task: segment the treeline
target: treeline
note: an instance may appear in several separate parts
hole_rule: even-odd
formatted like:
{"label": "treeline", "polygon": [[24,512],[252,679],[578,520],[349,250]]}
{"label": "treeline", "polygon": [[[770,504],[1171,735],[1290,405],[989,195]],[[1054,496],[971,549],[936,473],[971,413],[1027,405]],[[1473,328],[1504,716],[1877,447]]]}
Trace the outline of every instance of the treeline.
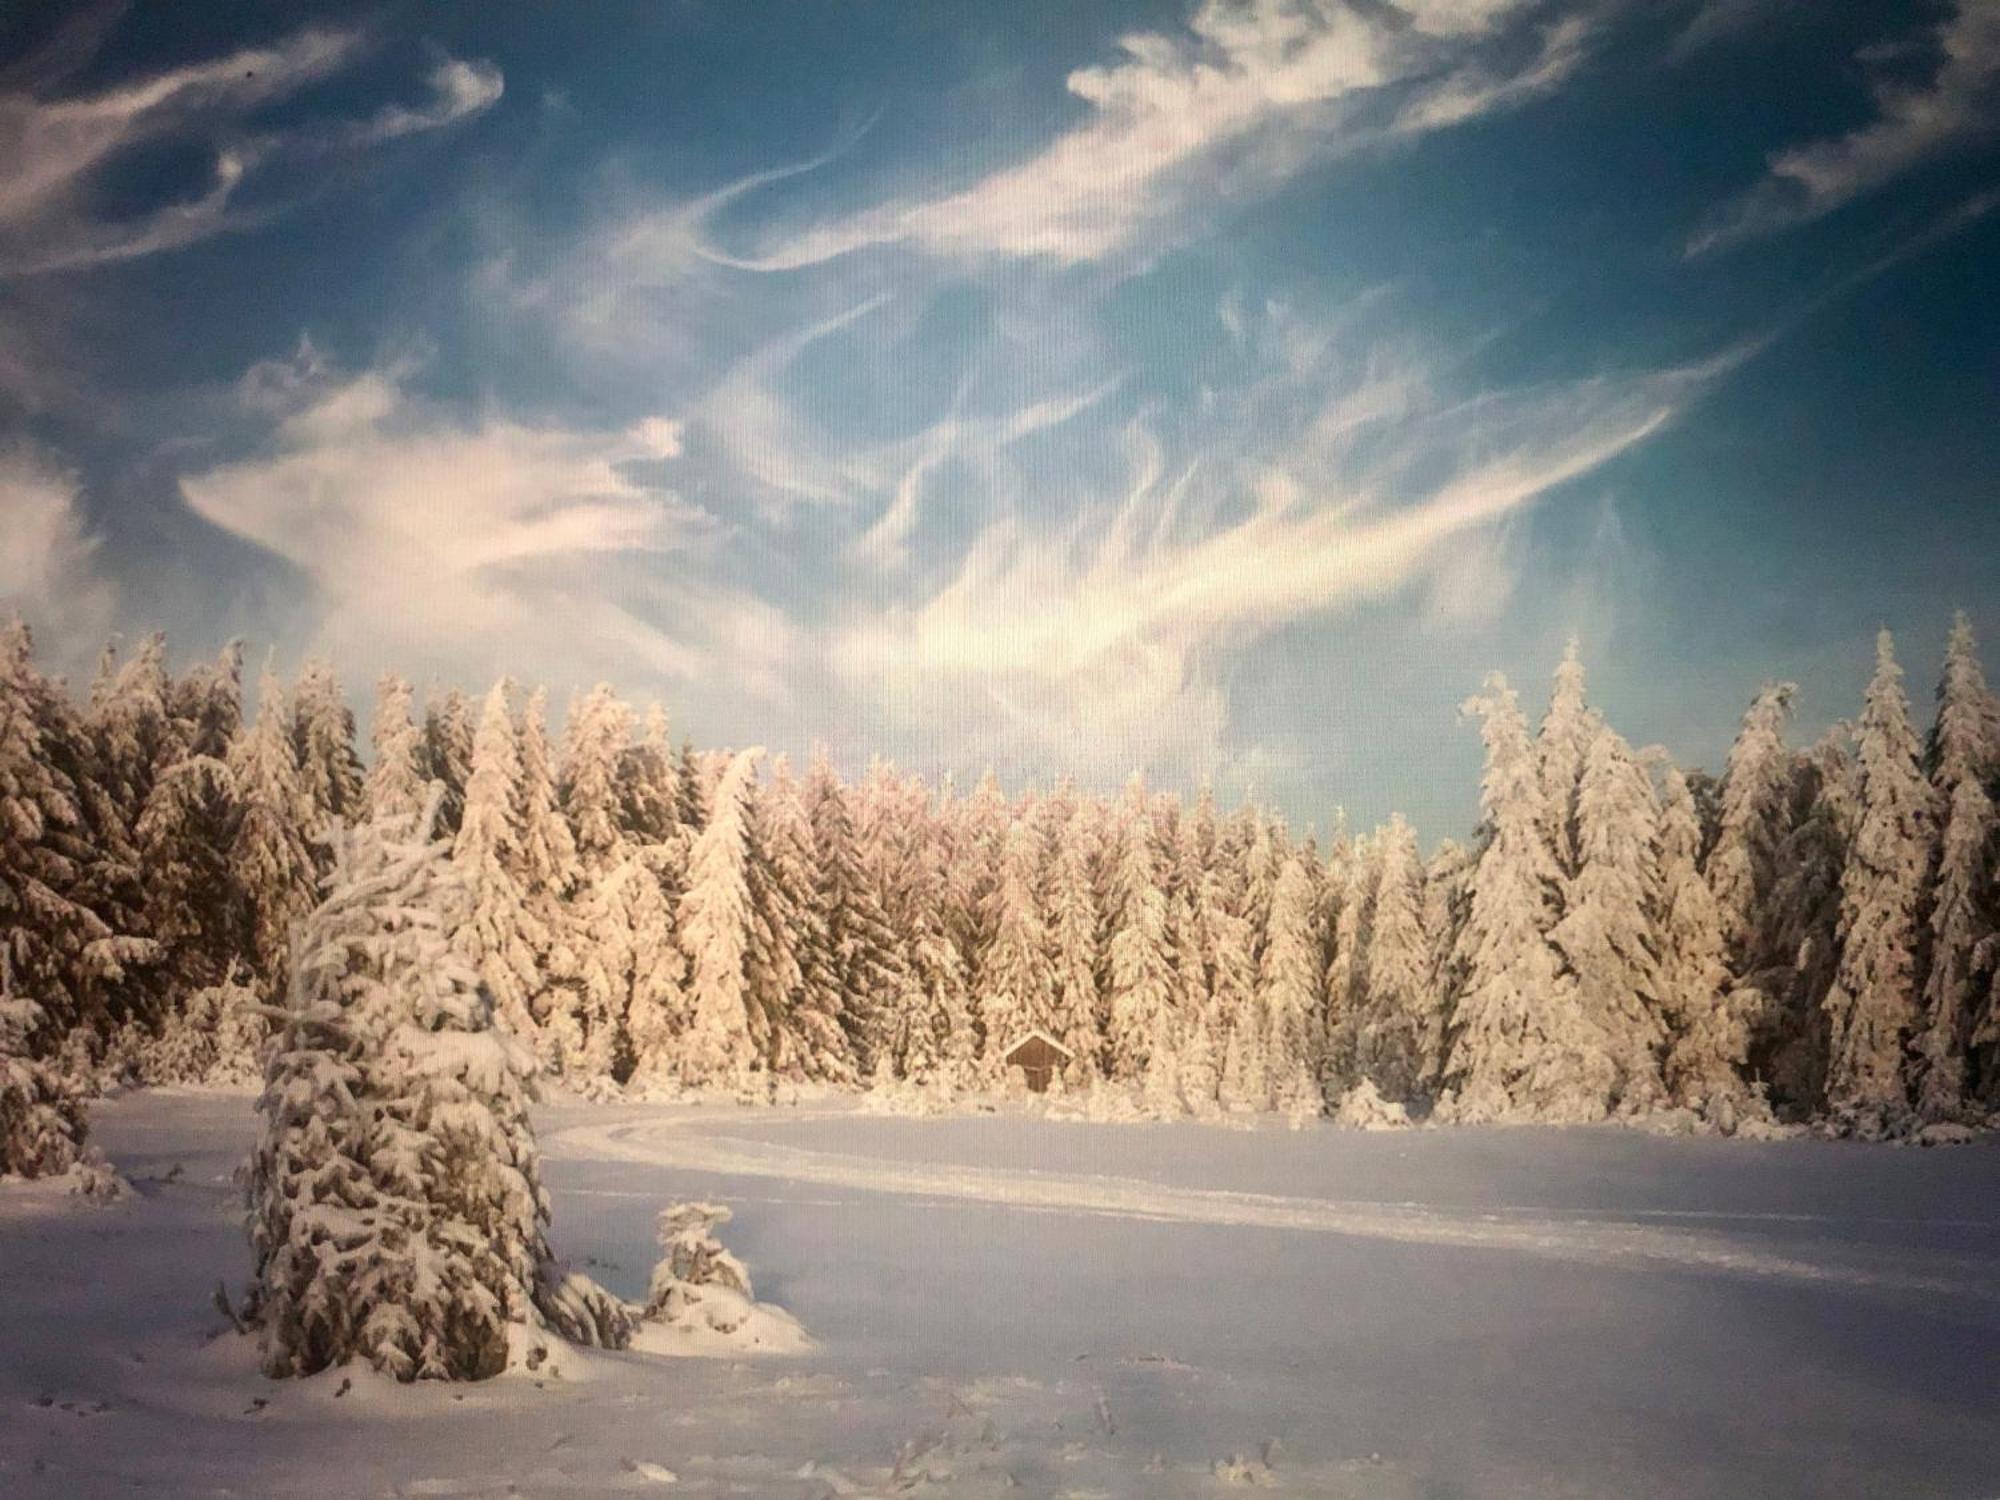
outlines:
{"label": "treeline", "polygon": [[2000,1099],[1993,809],[2000,722],[1964,618],[1952,629],[1929,737],[1918,737],[1886,632],[1860,718],[1802,750],[1784,739],[1794,689],[1769,683],[1754,698],[1719,780],[1629,745],[1590,704],[1573,648],[1536,729],[1499,676],[1467,704],[1487,747],[1479,829],[1425,857],[1400,817],[1361,837],[1299,838],[1263,810],[1158,794],[1136,779],[1109,801],[1061,785],[1008,798],[989,774],[967,795],[876,764],[850,786],[819,756],[800,773],[781,756],[675,747],[657,706],[641,717],[605,685],[571,703],[558,746],[542,695],[498,684],[477,704],[454,690],[423,707],[401,677],[379,683],[365,767],[346,697],[326,663],[309,662],[289,687],[267,674],[244,722],[240,649],[174,677],[160,636],[106,659],[84,702],[38,670],[24,624],[0,636],[0,901],[8,1006],[0,1046],[43,1080],[255,1078],[268,1007],[286,1000],[295,925],[319,900],[334,826],[416,815],[442,787],[436,829],[469,896],[450,939],[506,1027],[572,1088],[649,1094],[800,1083],[950,1090],[1006,1087],[1005,1051],[1037,1029],[1069,1051],[1062,1086],[1158,1113],[1399,1105],[1443,1119],[1587,1121],[1671,1112],[1722,1129],[1808,1116],[1869,1134],[1980,1117]]}

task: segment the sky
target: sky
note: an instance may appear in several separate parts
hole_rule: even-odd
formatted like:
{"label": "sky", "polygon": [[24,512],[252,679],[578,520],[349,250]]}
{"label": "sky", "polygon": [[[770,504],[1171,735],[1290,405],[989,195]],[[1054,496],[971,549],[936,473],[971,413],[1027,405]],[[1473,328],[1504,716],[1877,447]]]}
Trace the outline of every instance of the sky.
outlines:
{"label": "sky", "polygon": [[1877,627],[1894,629],[1921,708],[1953,607],[2000,635],[2000,2],[1205,0],[1195,6],[920,0],[303,6],[209,0],[200,6],[23,6],[0,17],[0,596],[31,621],[48,665],[86,675],[108,633],[167,629],[179,663],[240,637],[288,673],[310,652],[332,658],[362,713],[381,670],[475,690],[503,673],[566,694],[606,678],[704,745],[826,746],[850,773],[876,752],[923,774],[1115,788],[1135,768],[1161,788],[1256,796],[1302,828],[1409,814],[1429,839],[1470,829],[1480,745],[1459,704],[1500,669],[1538,715],[1566,639],[1578,639],[1595,700],[1629,739],[1717,769],[1743,707],[1766,677],[1800,684],[1799,737],[1857,711]]}

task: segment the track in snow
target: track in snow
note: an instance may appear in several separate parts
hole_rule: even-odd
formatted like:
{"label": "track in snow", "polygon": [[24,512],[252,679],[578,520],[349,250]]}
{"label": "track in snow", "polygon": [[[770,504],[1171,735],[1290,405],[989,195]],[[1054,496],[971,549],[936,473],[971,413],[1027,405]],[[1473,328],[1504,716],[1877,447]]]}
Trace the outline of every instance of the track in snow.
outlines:
{"label": "track in snow", "polygon": [[[1561,1211],[1535,1207],[1464,1209],[1364,1200],[1316,1198],[1179,1187],[1115,1176],[895,1161],[728,1136],[687,1117],[570,1125],[545,1142],[545,1155],[624,1162],[729,1177],[763,1178],[872,1192],[1054,1212],[1189,1224],[1289,1230],[1418,1244],[1511,1252],[1645,1270],[1669,1269],[1795,1281],[1879,1293],[1971,1299],[2000,1311],[2000,1263],[1992,1258],[1875,1249],[1842,1238],[1841,1226],[1883,1221],[1831,1216],[1653,1211]],[[1757,1226],[1824,1224],[1828,1234],[1803,1244],[1791,1239],[1783,1250],[1758,1240]],[[1662,1219],[1738,1225],[1739,1233],[1667,1225]],[[802,1125],[816,1116],[793,1116]]]}

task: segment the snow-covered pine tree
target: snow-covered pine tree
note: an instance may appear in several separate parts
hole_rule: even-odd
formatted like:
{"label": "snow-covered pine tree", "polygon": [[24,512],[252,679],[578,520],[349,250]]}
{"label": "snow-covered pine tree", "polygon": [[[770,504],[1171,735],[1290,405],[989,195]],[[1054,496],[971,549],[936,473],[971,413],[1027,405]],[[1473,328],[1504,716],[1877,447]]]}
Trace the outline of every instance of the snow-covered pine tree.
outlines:
{"label": "snow-covered pine tree", "polygon": [[885,760],[874,756],[863,783],[850,799],[854,815],[856,848],[862,875],[873,889],[883,922],[879,978],[879,1014],[871,1025],[878,1038],[876,1068],[885,1054],[894,1072],[899,1048],[895,1039],[909,1030],[906,1020],[925,1004],[911,957],[911,938],[916,925],[918,849],[924,837],[928,798],[921,782],[903,780]]}
{"label": "snow-covered pine tree", "polygon": [[[465,917],[451,935],[454,949],[479,977],[493,1000],[497,1023],[532,1050],[540,1052],[537,1016],[545,1007],[538,956],[548,945],[517,874],[523,865],[521,844],[520,765],[510,705],[510,685],[503,680],[492,687],[482,709],[459,827],[452,844],[452,857],[467,891]],[[390,796],[387,817],[406,817]]]}
{"label": "snow-covered pine tree", "polygon": [[464,694],[455,686],[427,705],[423,735],[424,742],[423,765],[426,778],[444,787],[438,825],[440,835],[455,835],[462,815],[465,784],[469,778],[476,730],[471,708]]}
{"label": "snow-covered pine tree", "polygon": [[1203,893],[1205,960],[1211,983],[1209,1030],[1216,1054],[1218,1102],[1226,1109],[1260,1109],[1268,1106],[1268,1074],[1257,994],[1257,975],[1249,924],[1234,908],[1226,871],[1220,864],[1205,876]]}
{"label": "snow-covered pine tree", "polygon": [[681,1073],[681,1038],[689,1026],[685,993],[686,959],[677,940],[674,904],[668,887],[679,878],[679,856],[670,844],[628,844],[616,865],[602,873],[579,903],[577,938],[584,951],[581,966],[589,1023],[581,1043],[579,1072],[585,1090],[596,1093],[623,1079],[639,1093],[669,1091]]}
{"label": "snow-covered pine tree", "polygon": [[947,802],[946,815],[950,824],[952,856],[945,872],[950,883],[948,897],[951,925],[961,951],[968,988],[976,998],[982,989],[978,962],[990,943],[997,916],[996,904],[1009,819],[1008,805],[993,771],[988,767],[968,798]]}
{"label": "snow-covered pine tree", "polygon": [[857,1079],[848,1039],[840,1021],[841,1003],[826,924],[820,908],[815,846],[801,788],[785,755],[778,755],[768,787],[759,787],[755,808],[757,844],[773,888],[771,904],[782,909],[786,941],[796,976],[786,1015],[788,1073],[798,1078],[849,1084]]}
{"label": "snow-covered pine tree", "polygon": [[911,851],[909,898],[903,918],[916,1005],[901,1027],[897,1066],[903,1077],[957,1089],[975,1081],[979,1039],[960,948],[953,930],[946,865],[948,856],[947,825],[942,818],[921,819]]}
{"label": "snow-covered pine tree", "polygon": [[625,907],[625,871],[633,846],[625,831],[621,773],[632,738],[632,712],[608,684],[600,683],[570,708],[561,773],[561,801],[573,835],[580,880],[567,923],[575,960],[577,1049],[567,1061],[580,1080],[604,1085],[618,1060],[625,999],[628,993]]}
{"label": "snow-covered pine tree", "polygon": [[83,722],[92,747],[92,768],[96,779],[117,808],[126,830],[134,828],[149,798],[156,777],[182,755],[184,748],[169,710],[171,687],[166,667],[165,635],[154,631],[128,662],[118,663],[114,647],[106,648]]}
{"label": "snow-covered pine tree", "polygon": [[245,905],[232,855],[238,814],[235,778],[226,763],[206,754],[187,754],[161,771],[154,781],[134,832],[144,881],[145,926],[160,948],[172,1006],[182,1006],[195,991],[221,983],[234,967],[248,938]]}
{"label": "snow-covered pine tree", "polygon": [[11,948],[0,950],[0,1179],[11,1177],[36,1178],[60,1175],[76,1165],[85,1136],[84,1112],[73,1088],[36,1044],[49,1019],[43,1007],[14,991]]}
{"label": "snow-covered pine tree", "polygon": [[263,1368],[272,1377],[306,1375],[359,1357],[398,1379],[484,1379],[505,1369],[519,1329],[532,1336],[549,1329],[615,1346],[629,1338],[630,1319],[615,1300],[559,1270],[546,1244],[547,1209],[529,1117],[531,1064],[524,1048],[493,1026],[490,1004],[472,971],[452,952],[449,934],[463,915],[465,892],[443,842],[427,838],[435,803],[413,820],[335,828],[325,897],[300,926],[290,993],[259,1104],[265,1130],[248,1168],[249,1229],[256,1265],[248,1310],[259,1330]]}
{"label": "snow-covered pine tree", "polygon": [[1301,1073],[1316,1078],[1318,1065],[1317,1042],[1324,1024],[1323,989],[1325,966],[1320,936],[1316,929],[1316,896],[1305,857],[1295,852],[1287,857],[1273,888],[1267,937],[1259,966],[1258,991],[1265,1027],[1266,1055],[1273,1084],[1290,1090]]}
{"label": "snow-covered pine tree", "polygon": [[1694,796],[1683,773],[1669,763],[1665,766],[1656,841],[1659,876],[1656,925],[1660,947],[1659,996],[1670,1037],[1662,1076],[1672,1104],[1694,1111],[1728,1134],[1747,1117],[1766,1113],[1761,1098],[1748,1084],[1749,1022],[1739,998],[1725,992],[1729,976],[1724,954],[1721,919],[1713,894],[1698,868],[1702,831]]}
{"label": "snow-covered pine tree", "polygon": [[812,827],[819,886],[819,908],[826,923],[832,969],[841,1002],[841,1015],[858,1071],[871,1077],[892,1049],[896,1015],[894,999],[903,989],[895,940],[882,911],[880,893],[863,863],[847,795],[822,748],[816,750],[808,773],[805,792],[808,818]]}
{"label": "snow-covered pine tree", "polygon": [[1733,981],[1729,992],[1751,1022],[1751,1074],[1766,1083],[1771,1101],[1794,1115],[1814,1112],[1822,1104],[1828,1056],[1829,1025],[1825,1005],[1840,958],[1841,884],[1859,813],[1859,777],[1848,725],[1835,725],[1811,749],[1794,757],[1789,826],[1775,859],[1776,879],[1762,921],[1768,930],[1772,956],[1748,985]]}
{"label": "snow-covered pine tree", "polygon": [[1925,766],[1943,822],[1930,892],[1928,926],[1930,957],[1923,993],[1924,1019],[1917,1046],[1917,1108],[1925,1121],[1954,1120],[1964,1107],[1967,1053],[1973,1031],[1979,948],[1996,932],[1991,866],[1997,826],[1994,804],[1988,789],[2000,773],[2000,709],[1986,684],[1970,622],[1962,610],[1955,615],[1937,694],[1937,716],[1926,747]]}
{"label": "snow-covered pine tree", "polygon": [[1859,726],[1860,814],[1842,878],[1841,959],[1826,1004],[1830,1033],[1826,1090],[1828,1109],[1863,1131],[1898,1122],[1908,1108],[1902,1049],[1920,1020],[1918,986],[1922,956],[1919,910],[1936,834],[1933,793],[1920,768],[1920,746],[1912,729],[1891,636],[1885,629],[1877,637],[1876,664]]}
{"label": "snow-covered pine tree", "polygon": [[1460,931],[1457,964],[1462,977],[1452,1008],[1439,1114],[1448,1121],[1475,1122],[1515,1119],[1586,1121],[1601,1118],[1614,1074],[1595,1027],[1588,1025],[1549,934],[1554,925],[1560,872],[1547,839],[1549,824],[1536,753],[1514,692],[1497,672],[1487,679],[1485,694],[1468,700],[1464,712],[1480,716],[1487,755],[1481,796],[1483,846],[1471,878],[1467,918]]}
{"label": "snow-covered pine tree", "polygon": [[689,1086],[742,1086],[758,1058],[749,1025],[751,945],[756,939],[750,884],[751,837],[750,803],[759,749],[738,752],[715,790],[710,818],[692,845],[678,923],[680,943],[687,957],[689,1025],[681,1047],[682,1081]]}
{"label": "snow-covered pine tree", "polygon": [[1791,794],[1795,777],[1793,757],[1783,739],[1796,691],[1794,684],[1766,682],[1748,708],[1728,756],[1721,788],[1717,833],[1704,870],[1720,912],[1726,957],[1736,981],[1754,986],[1756,974],[1774,960],[1770,926],[1772,891],[1779,874],[1779,856],[1790,825]]}
{"label": "snow-covered pine tree", "polygon": [[299,771],[300,788],[309,811],[309,827],[326,829],[336,821],[351,822],[362,816],[364,775],[354,747],[355,727],[353,715],[330,664],[317,656],[304,664],[293,692],[290,732]]}
{"label": "snow-covered pine tree", "polygon": [[526,934],[535,946],[536,970],[545,983],[536,1022],[543,1065],[559,1073],[579,1067],[583,1040],[580,970],[573,943],[575,920],[570,903],[583,878],[572,831],[562,811],[546,725],[546,693],[538,688],[529,698],[519,726],[520,790],[520,884],[533,921]]}
{"label": "snow-covered pine tree", "polygon": [[1048,878],[1048,919],[1054,992],[1053,1033],[1073,1055],[1064,1080],[1072,1088],[1086,1088],[1098,1075],[1103,1042],[1099,1019],[1102,1003],[1099,975],[1103,959],[1102,923],[1097,898],[1095,820],[1090,809],[1078,803],[1072,789],[1064,788],[1052,826],[1053,847]]}
{"label": "snow-covered pine tree", "polygon": [[1364,1024],[1357,1029],[1355,1069],[1391,1101],[1410,1101],[1425,1083],[1433,1007],[1430,992],[1430,954],[1423,926],[1423,867],[1415,833],[1398,814],[1370,841],[1377,854],[1362,986]]}
{"label": "snow-covered pine tree", "polygon": [[1423,1038],[1424,1046],[1421,1086],[1426,1094],[1435,1094],[1444,1063],[1447,1011],[1450,999],[1458,992],[1463,977],[1458,967],[1459,935],[1469,911],[1471,877],[1476,863],[1475,851],[1453,839],[1445,839],[1439,842],[1425,871],[1422,925],[1428,948]]}
{"label": "snow-covered pine tree", "polygon": [[1005,1051],[1032,1029],[1054,1034],[1055,977],[1049,958],[1049,933],[1040,902],[1042,841],[1027,820],[1018,820],[1009,828],[996,900],[997,919],[988,945],[980,960],[981,987],[978,998],[984,1026],[983,1070],[996,1081],[1003,1075]]}
{"label": "snow-covered pine tree", "polygon": [[293,737],[287,722],[283,690],[275,673],[267,669],[260,683],[257,715],[232,748],[229,765],[236,789],[238,814],[230,859],[243,894],[250,932],[249,957],[258,988],[271,997],[287,990],[292,925],[312,907],[317,874],[313,848],[330,830],[312,821],[317,811],[302,786]]}
{"label": "snow-covered pine tree", "polygon": [[1375,888],[1380,878],[1382,854],[1378,836],[1365,835],[1349,843],[1336,876],[1339,894],[1331,902],[1333,921],[1325,982],[1326,1022],[1321,1043],[1322,1088],[1329,1098],[1338,1098],[1360,1078],[1360,1033],[1367,1023],[1367,942]]}
{"label": "snow-covered pine tree", "polygon": [[111,1022],[96,1003],[94,954],[113,938],[113,931],[92,905],[84,874],[93,848],[78,781],[84,772],[81,742],[62,692],[35,668],[30,630],[17,619],[0,632],[0,933],[18,995],[34,995],[44,1016],[37,1043],[53,1053],[75,1032],[91,1056],[101,1053]]}
{"label": "snow-covered pine tree", "polygon": [[1175,984],[1169,914],[1155,820],[1142,778],[1134,774],[1119,812],[1108,957],[1106,1048],[1107,1074],[1114,1082],[1133,1083],[1143,1078],[1161,1010],[1173,1007]]}
{"label": "snow-covered pine tree", "polygon": [[636,842],[676,847],[681,825],[679,769],[675,761],[665,708],[654,702],[642,717],[639,739],[624,750],[619,767],[623,826]]}
{"label": "snow-covered pine tree", "polygon": [[175,726],[175,736],[185,754],[225,760],[242,727],[242,643],[232,639],[222,648],[214,662],[196,667],[168,685],[169,712]]}
{"label": "snow-covered pine tree", "polygon": [[1588,705],[1585,672],[1580,659],[1578,640],[1571,638],[1555,674],[1549,705],[1536,737],[1537,763],[1545,811],[1545,835],[1564,878],[1575,875],[1580,861],[1577,806],[1586,757],[1599,732],[1599,718]]}
{"label": "snow-covered pine tree", "polygon": [[413,716],[414,693],[408,681],[393,673],[385,673],[379,680],[370,736],[374,760],[365,780],[362,801],[368,818],[413,817],[423,805],[429,788],[425,770],[428,757],[422,732]]}
{"label": "snow-covered pine tree", "polygon": [[1659,811],[1649,776],[1620,735],[1599,720],[1586,751],[1570,829],[1575,837],[1575,872],[1567,885],[1564,913],[1550,937],[1567,962],[1586,1023],[1601,1033],[1600,1047],[1615,1069],[1606,1108],[1629,1115],[1656,1108],[1666,1100],[1660,1065],[1667,1039],[1662,1018],[1659,943],[1654,924],[1659,905],[1657,850]]}
{"label": "snow-covered pine tree", "polygon": [[679,792],[679,821],[691,838],[705,826],[710,813],[707,784],[698,755],[691,741],[684,740],[677,759],[677,780]]}

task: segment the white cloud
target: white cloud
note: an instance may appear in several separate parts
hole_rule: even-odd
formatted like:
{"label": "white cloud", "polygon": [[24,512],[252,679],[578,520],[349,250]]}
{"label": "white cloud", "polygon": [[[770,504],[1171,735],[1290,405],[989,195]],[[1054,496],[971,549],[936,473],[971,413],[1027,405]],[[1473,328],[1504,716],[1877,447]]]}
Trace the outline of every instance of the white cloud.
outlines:
{"label": "white cloud", "polygon": [[[1342,614],[1415,584],[1437,588],[1478,584],[1483,610],[1509,585],[1503,526],[1556,487],[1584,476],[1653,435],[1727,363],[1446,402],[1411,368],[1374,369],[1367,361],[1284,441],[1269,430],[1263,391],[1224,404],[1184,457],[1167,462],[1154,444],[1132,443],[1129,489],[1053,524],[1015,508],[989,520],[948,582],[927,595],[857,611],[829,648],[836,670],[897,736],[944,734],[1001,756],[1107,774],[1129,764],[1218,765],[1228,724],[1224,677],[1237,652],[1293,624]],[[1328,365],[1273,377],[1283,395],[1329,380]],[[1231,454],[1225,434],[1247,421],[1253,428]]]}
{"label": "white cloud", "polygon": [[[1066,81],[1086,116],[1028,159],[945,195],[895,201],[797,233],[769,236],[749,253],[733,254],[700,237],[695,244],[722,264],[761,270],[797,269],[877,245],[905,244],[942,256],[1012,255],[1076,264],[1150,246],[1184,232],[1221,201],[1261,195],[1316,159],[1378,140],[1446,127],[1518,103],[1555,86],[1578,64],[1588,23],[1579,16],[1526,39],[1506,35],[1506,23],[1531,8],[1522,0],[1412,0],[1376,6],[1337,0],[1203,0],[1182,34],[1143,31],[1120,38],[1121,62],[1075,70]],[[686,247],[689,219],[674,213],[675,245]],[[715,217],[736,195],[710,200],[701,218]]]}
{"label": "white cloud", "polygon": [[80,509],[78,479],[31,448],[17,446],[0,450],[0,558],[0,616],[17,612],[33,626],[48,658],[68,666],[88,661],[108,637],[113,621],[116,595],[97,567],[97,541]]}
{"label": "white cloud", "polygon": [[1687,247],[1690,256],[1819,218],[1991,130],[2000,114],[2000,7],[1991,0],[1960,0],[1956,11],[1937,26],[1933,38],[1941,59],[1927,82],[1914,86],[1886,78],[1874,87],[1876,117],[1854,131],[1782,150],[1770,157],[1768,174],[1760,183],[1721,209]]}
{"label": "white cloud", "polygon": [[428,79],[433,97],[427,105],[415,108],[399,105],[387,106],[357,132],[357,140],[366,143],[381,142],[454,124],[486,110],[501,99],[505,83],[501,71],[488,61],[448,59],[435,68]]}
{"label": "white cloud", "polygon": [[[244,123],[255,110],[335,73],[353,61],[364,45],[359,32],[309,28],[275,44],[152,75],[93,94],[49,99],[28,91],[0,94],[0,246],[0,275],[18,275],[98,265],[171,250],[255,221],[275,208],[271,202],[254,211],[238,206],[247,180],[286,158],[371,146],[401,136],[454,124],[490,106],[501,94],[501,74],[489,63],[446,60],[430,76],[433,101],[418,109],[392,105],[364,125],[349,127],[303,126],[288,132],[255,132]],[[192,199],[166,203],[129,218],[106,220],[94,214],[89,195],[100,174],[122,153],[145,142],[206,141],[214,153],[207,183]]]}
{"label": "white cloud", "polygon": [[[312,583],[311,613],[328,645],[369,664],[416,656],[482,676],[506,668],[571,680],[577,672],[618,665],[682,679],[717,666],[713,632],[746,649],[751,684],[786,644],[783,625],[713,581],[690,578],[665,595],[659,579],[629,565],[643,560],[652,570],[709,544],[715,528],[676,496],[635,479],[630,466],[656,461],[672,435],[672,423],[644,422],[625,432],[535,426],[499,418],[465,419],[431,407],[406,390],[407,366],[339,378],[329,374],[306,344],[291,380],[262,365],[242,389],[265,415],[280,401],[287,407],[260,455],[184,477],[181,493],[197,516],[286,560]],[[700,632],[658,618],[664,597],[668,614],[700,622]]]}

